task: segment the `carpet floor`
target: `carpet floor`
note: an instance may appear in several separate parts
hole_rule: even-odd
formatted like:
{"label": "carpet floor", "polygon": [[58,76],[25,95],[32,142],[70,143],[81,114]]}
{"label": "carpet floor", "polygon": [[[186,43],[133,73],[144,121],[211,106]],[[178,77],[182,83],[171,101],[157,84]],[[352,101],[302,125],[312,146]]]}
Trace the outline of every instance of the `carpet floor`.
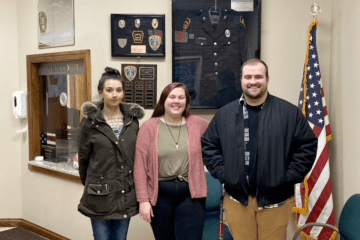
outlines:
{"label": "carpet floor", "polygon": [[48,238],[45,238],[32,232],[20,227],[18,227],[12,229],[0,232],[0,239],[3,240],[45,240]]}

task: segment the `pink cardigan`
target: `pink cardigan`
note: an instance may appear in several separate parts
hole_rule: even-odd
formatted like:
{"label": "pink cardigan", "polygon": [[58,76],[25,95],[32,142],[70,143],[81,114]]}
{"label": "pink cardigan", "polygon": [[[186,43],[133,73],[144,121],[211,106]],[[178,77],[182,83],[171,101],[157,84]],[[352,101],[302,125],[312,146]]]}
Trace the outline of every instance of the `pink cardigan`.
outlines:
{"label": "pink cardigan", "polygon": [[[140,129],[138,134],[136,146],[134,173],[134,177],[137,200],[139,202],[149,202],[154,206],[156,205],[158,194],[158,177],[159,173],[158,160],[158,148],[159,126],[159,118],[155,117],[150,119],[143,124]],[[202,198],[207,196],[207,186],[204,168],[204,164],[202,155],[201,138],[207,128],[209,123],[204,119],[190,114],[186,119],[188,131],[188,146],[189,168],[189,186],[192,199],[193,198]]]}

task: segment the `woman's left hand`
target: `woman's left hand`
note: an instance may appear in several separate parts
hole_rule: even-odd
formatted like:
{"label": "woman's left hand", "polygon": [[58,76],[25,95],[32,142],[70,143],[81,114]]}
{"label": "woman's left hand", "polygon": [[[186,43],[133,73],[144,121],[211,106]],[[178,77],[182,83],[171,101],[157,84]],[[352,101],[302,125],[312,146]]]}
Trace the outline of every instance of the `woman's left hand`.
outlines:
{"label": "woman's left hand", "polygon": [[151,222],[151,217],[155,216],[153,214],[153,212],[152,207],[150,203],[151,202],[140,202],[140,215],[142,219],[149,223]]}

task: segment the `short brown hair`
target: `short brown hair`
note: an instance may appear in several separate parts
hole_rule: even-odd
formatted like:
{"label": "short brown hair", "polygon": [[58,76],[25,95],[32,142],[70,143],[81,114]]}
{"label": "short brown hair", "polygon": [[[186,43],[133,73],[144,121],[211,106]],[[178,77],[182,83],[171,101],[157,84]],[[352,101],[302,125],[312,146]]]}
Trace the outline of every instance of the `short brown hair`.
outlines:
{"label": "short brown hair", "polygon": [[251,58],[253,59],[250,59],[244,62],[242,66],[241,67],[241,79],[243,75],[243,68],[247,65],[251,65],[255,63],[260,63],[264,65],[265,69],[266,78],[269,78],[268,67],[266,63],[260,59],[256,58]]}
{"label": "short brown hair", "polygon": [[186,104],[185,109],[182,115],[187,118],[190,114],[190,96],[189,91],[186,86],[185,84],[178,82],[173,82],[165,87],[162,92],[159,100],[155,107],[152,117],[159,117],[163,115],[164,115],[165,111],[165,106],[164,108],[165,102],[166,100],[171,91],[176,88],[183,88],[185,93],[186,99]]}

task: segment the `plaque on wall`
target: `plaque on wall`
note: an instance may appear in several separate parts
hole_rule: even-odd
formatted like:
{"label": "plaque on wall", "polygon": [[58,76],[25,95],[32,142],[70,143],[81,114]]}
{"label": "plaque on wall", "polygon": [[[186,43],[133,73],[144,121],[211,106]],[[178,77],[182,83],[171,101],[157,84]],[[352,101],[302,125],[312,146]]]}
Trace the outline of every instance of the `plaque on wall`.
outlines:
{"label": "plaque on wall", "polygon": [[173,82],[182,82],[187,86],[191,95],[191,108],[219,108],[230,102],[240,98],[241,94],[240,77],[241,79],[240,70],[243,63],[250,58],[260,58],[260,52],[261,0],[225,0],[221,1],[207,0],[173,0],[172,22],[173,50]]}
{"label": "plaque on wall", "polygon": [[111,53],[112,57],[165,57],[165,15],[142,15],[120,14],[111,14]]}
{"label": "plaque on wall", "polygon": [[154,109],[157,102],[157,65],[153,65],[125,64],[121,64],[121,72],[122,76],[125,80],[125,84],[124,88],[125,96],[124,101],[131,103],[136,103],[145,108],[146,109]]}

